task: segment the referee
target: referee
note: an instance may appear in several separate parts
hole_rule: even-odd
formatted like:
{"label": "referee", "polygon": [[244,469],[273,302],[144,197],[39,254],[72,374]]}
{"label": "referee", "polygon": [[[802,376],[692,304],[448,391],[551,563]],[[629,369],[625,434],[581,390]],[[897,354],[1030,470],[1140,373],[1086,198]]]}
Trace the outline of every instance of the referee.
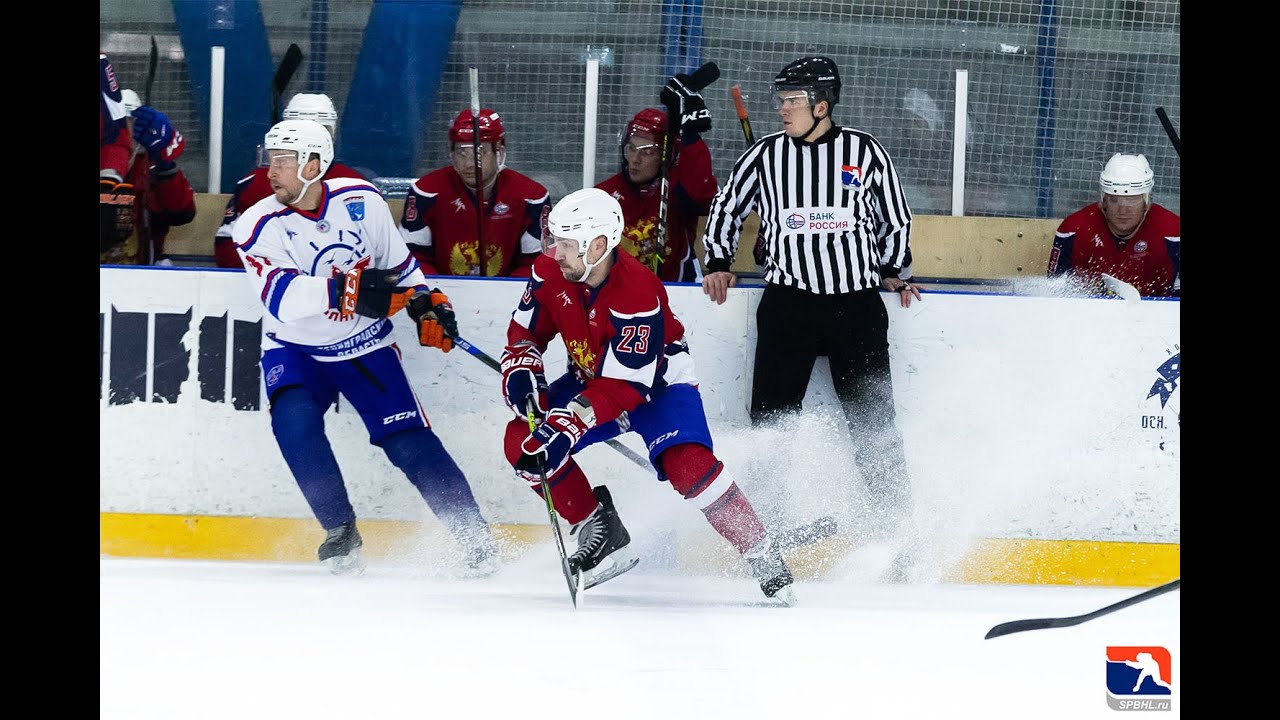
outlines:
{"label": "referee", "polygon": [[737,281],[731,269],[744,219],[755,209],[765,243],[765,286],[757,311],[758,330],[750,413],[754,425],[800,410],[817,356],[826,355],[854,445],[856,465],[869,490],[881,536],[893,535],[910,514],[909,488],[902,437],[896,425],[887,335],[888,315],[879,288],[896,293],[903,308],[920,298],[920,290],[909,283],[911,214],[893,165],[884,147],[867,132],[834,125],[830,113],[840,97],[841,82],[835,62],[824,56],[807,56],[790,63],[775,77],[771,99],[781,118],[784,130],[759,139],[740,157],[712,203],[704,239],[707,271],[702,290],[719,305]]}

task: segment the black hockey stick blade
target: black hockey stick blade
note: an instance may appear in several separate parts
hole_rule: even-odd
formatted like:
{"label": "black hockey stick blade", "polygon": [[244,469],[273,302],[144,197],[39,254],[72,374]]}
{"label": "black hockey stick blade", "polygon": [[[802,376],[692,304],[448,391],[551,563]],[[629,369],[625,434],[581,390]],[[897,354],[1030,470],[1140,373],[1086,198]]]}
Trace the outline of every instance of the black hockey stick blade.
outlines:
{"label": "black hockey stick blade", "polygon": [[150,43],[149,69],[144,88],[144,104],[148,106],[152,106],[152,90],[158,67],[158,50],[156,41],[154,36],[151,36]]}
{"label": "black hockey stick blade", "polygon": [[1163,107],[1156,107],[1155,112],[1171,142],[1176,152],[1180,158],[1180,139],[1169,118]]}
{"label": "black hockey stick blade", "polygon": [[720,70],[718,66],[715,62],[707,62],[696,70],[690,77],[689,86],[695,90],[701,90],[717,80],[720,76]]}
{"label": "black hockey stick blade", "polygon": [[303,60],[302,52],[297,44],[290,44],[275,74],[272,84],[272,111],[271,122],[274,126],[280,116],[280,101],[286,88]]}
{"label": "black hockey stick blade", "polygon": [[1002,623],[991,628],[985,636],[985,640],[1018,632],[1034,630],[1075,626],[1177,589],[1180,585],[1180,578],[1167,583],[1147,590],[1139,594],[1087,614],[1069,617],[1019,620]]}
{"label": "black hockey stick blade", "polygon": [[834,518],[830,516],[824,516],[810,522],[781,531],[777,535],[776,543],[779,550],[785,551],[812,544],[822,539],[835,535],[839,529]]}

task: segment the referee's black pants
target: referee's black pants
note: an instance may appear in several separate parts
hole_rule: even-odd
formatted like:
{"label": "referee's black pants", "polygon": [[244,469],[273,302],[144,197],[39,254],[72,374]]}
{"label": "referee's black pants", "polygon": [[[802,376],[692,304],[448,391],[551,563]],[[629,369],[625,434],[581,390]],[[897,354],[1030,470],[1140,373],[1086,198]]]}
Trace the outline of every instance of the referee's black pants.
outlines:
{"label": "referee's black pants", "polygon": [[879,512],[892,528],[909,512],[909,483],[901,433],[897,428],[888,347],[888,313],[877,289],[842,294],[824,295],[770,283],[766,285],[757,309],[757,341],[750,413],[753,424],[768,422],[784,414],[800,412],[817,356],[828,356],[836,392],[853,439],[855,463]]}

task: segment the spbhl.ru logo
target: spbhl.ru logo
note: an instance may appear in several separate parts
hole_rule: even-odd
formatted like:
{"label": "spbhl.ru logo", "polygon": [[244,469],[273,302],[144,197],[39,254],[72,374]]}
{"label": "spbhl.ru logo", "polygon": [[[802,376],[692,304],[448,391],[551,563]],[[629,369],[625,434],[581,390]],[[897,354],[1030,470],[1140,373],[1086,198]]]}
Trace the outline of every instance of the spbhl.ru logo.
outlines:
{"label": "spbhl.ru logo", "polygon": [[1107,646],[1106,679],[1108,704],[1113,710],[1132,711],[1167,711],[1171,709],[1172,683],[1171,653],[1165,648],[1157,646]]}

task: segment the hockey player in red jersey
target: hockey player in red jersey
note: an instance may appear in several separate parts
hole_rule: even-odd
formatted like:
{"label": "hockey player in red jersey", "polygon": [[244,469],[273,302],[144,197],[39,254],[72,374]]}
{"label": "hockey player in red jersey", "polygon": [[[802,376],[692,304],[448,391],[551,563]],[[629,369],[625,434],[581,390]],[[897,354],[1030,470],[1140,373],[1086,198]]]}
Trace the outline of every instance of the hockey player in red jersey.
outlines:
{"label": "hockey player in red jersey", "polygon": [[106,55],[100,52],[100,252],[105,253],[111,248],[127,238],[133,229],[134,187],[126,181],[133,144],[126,121],[127,114],[122,101],[122,92],[112,64]]}
{"label": "hockey player in red jersey", "polygon": [[[508,329],[508,343],[502,356],[504,398],[516,416],[505,429],[505,451],[517,474],[540,493],[541,471],[546,471],[555,510],[571,524],[578,543],[568,562],[587,588],[627,571],[638,562],[606,486],[593,489],[574,457],[575,451],[632,430],[643,438],[659,477],[699,509],[714,529],[740,552],[766,596],[793,604],[792,575],[749,500],[715,454],[683,326],[672,311],[663,282],[631,255],[617,251],[625,224],[618,201],[596,187],[570,193],[551,210],[543,238],[544,254],[539,256]],[[571,362],[567,373],[548,386],[541,355],[557,334],[562,338]],[[541,423],[531,434],[526,414],[529,403]]]}
{"label": "hockey player in red jersey", "polygon": [[542,217],[548,206],[548,192],[543,185],[505,166],[506,156],[505,129],[497,112],[486,108],[480,110],[481,174],[483,218],[477,238],[474,126],[472,112],[468,109],[457,115],[448,132],[451,164],[422,176],[409,189],[400,220],[401,233],[424,273],[445,275],[529,277],[530,269],[541,248]]}
{"label": "hockey player in red jersey", "polygon": [[176,162],[185,149],[185,140],[164,113],[143,104],[135,91],[124,88],[121,98],[127,115],[128,134],[133,138],[130,164],[126,179],[136,193],[133,211],[133,232],[125,239],[101,254],[100,263],[107,264],[149,265],[173,265],[164,252],[165,241],[171,227],[190,223],[195,217],[196,209],[193,191],[184,173]]}
{"label": "hockey player in red jersey", "polygon": [[[217,266],[223,268],[242,268],[243,264],[232,241],[236,221],[249,208],[259,201],[274,194],[267,176],[268,168],[261,165],[238,181],[225,209],[224,219],[215,236],[215,258]],[[282,112],[282,120],[299,119],[313,120],[325,126],[336,139],[338,116],[332,100],[325,94],[300,93],[293,96]],[[325,178],[343,178],[366,179],[360,172],[340,162],[334,161],[326,172]]]}
{"label": "hockey player in red jersey", "polygon": [[1071,276],[1090,292],[1103,293],[1105,288],[1101,275],[1106,274],[1134,286],[1142,297],[1180,297],[1180,217],[1150,199],[1155,177],[1145,156],[1116,153],[1107,163],[1100,176],[1101,200],[1068,216],[1057,229],[1048,264],[1048,277]]}
{"label": "hockey player in red jersey", "polygon": [[702,272],[694,251],[698,218],[707,213],[718,189],[717,180],[713,174],[710,152],[700,133],[710,129],[709,116],[703,125],[679,128],[680,138],[674,144],[668,170],[669,192],[667,213],[668,227],[663,248],[658,247],[661,154],[668,130],[668,114],[662,109],[646,108],[641,110],[627,123],[621,138],[621,171],[596,186],[616,198],[623,208],[625,223],[621,248],[652,269],[665,281],[701,282]]}

